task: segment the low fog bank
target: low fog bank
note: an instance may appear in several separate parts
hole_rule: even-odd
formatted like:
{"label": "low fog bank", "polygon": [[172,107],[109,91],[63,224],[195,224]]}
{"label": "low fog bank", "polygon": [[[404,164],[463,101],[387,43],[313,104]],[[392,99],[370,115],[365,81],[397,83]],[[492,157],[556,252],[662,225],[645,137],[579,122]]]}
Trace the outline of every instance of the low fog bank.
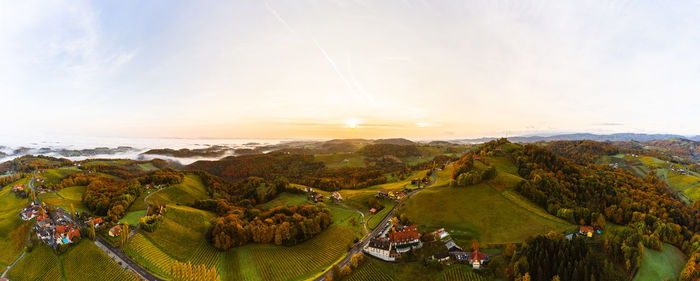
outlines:
{"label": "low fog bank", "polygon": [[[12,160],[25,155],[41,155],[59,158],[65,158],[74,161],[99,158],[106,159],[120,159],[143,160],[160,159],[177,162],[183,165],[187,165],[200,160],[216,160],[226,157],[236,155],[236,149],[254,149],[267,146],[272,146],[287,142],[283,140],[261,139],[192,139],[158,138],[113,138],[79,137],[77,138],[58,138],[23,140],[15,138],[0,140],[0,163]],[[152,150],[171,150],[176,151],[183,149],[191,150],[193,154],[206,152],[213,149],[218,151],[215,155],[207,154],[207,156],[176,156],[165,153],[153,153]]]}

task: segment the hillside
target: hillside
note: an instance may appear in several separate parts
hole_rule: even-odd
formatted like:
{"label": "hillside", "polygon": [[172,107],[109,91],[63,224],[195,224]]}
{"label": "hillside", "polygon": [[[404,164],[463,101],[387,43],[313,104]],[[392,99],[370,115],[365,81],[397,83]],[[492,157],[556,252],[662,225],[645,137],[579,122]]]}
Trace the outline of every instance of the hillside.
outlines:
{"label": "hillside", "polygon": [[[463,245],[467,245],[470,240],[477,239],[484,245],[522,242],[525,238],[540,233],[546,233],[550,231],[560,232],[572,229],[574,226],[548,213],[511,190],[525,179],[514,173],[517,169],[511,159],[505,156],[486,157],[488,162],[494,164],[497,172],[495,177],[484,182],[475,185],[451,187],[445,186],[436,186],[422,192],[409,199],[401,209],[407,216],[411,222],[416,224],[425,231],[430,231],[440,228],[446,228],[454,239]],[[477,160],[475,165],[485,165]]]}

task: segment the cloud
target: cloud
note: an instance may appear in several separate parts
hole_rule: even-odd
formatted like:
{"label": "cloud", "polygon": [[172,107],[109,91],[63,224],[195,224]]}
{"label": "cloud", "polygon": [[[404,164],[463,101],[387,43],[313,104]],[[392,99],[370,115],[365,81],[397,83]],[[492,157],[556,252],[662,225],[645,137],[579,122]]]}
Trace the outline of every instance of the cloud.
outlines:
{"label": "cloud", "polygon": [[602,126],[624,126],[624,124],[622,123],[606,122],[602,122],[604,123],[597,123],[593,125]]}

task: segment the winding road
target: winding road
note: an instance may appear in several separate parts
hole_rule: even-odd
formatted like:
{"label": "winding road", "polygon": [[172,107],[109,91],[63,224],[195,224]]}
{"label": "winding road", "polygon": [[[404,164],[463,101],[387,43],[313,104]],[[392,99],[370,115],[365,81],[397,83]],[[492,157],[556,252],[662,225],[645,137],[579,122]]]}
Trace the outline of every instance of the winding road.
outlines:
{"label": "winding road", "polygon": [[[390,223],[391,218],[393,218],[394,213],[397,207],[401,207],[402,201],[391,209],[384,218],[377,226],[374,230],[367,235],[360,241],[352,247],[345,257],[339,262],[337,264],[340,268],[350,264],[351,258],[354,255],[358,253],[362,253],[363,248],[368,244],[370,239],[379,235]],[[428,187],[432,185],[436,182],[436,174],[435,169],[432,174],[433,181],[422,188],[413,190],[409,192],[407,198],[409,198],[421,190]],[[318,281],[325,281],[326,276],[331,270],[329,269],[320,276],[313,280]]]}

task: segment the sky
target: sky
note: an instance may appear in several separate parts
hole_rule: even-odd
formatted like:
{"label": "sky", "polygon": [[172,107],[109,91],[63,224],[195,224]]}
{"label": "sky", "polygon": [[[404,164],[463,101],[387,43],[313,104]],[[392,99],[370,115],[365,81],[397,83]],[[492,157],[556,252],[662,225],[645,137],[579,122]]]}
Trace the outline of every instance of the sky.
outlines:
{"label": "sky", "polygon": [[616,132],[700,134],[700,22],[698,1],[464,1],[407,1],[319,0],[272,1],[84,1],[76,0],[22,1],[0,0],[0,103],[3,115],[3,135],[73,135],[90,136],[212,138],[363,138],[404,137],[414,139],[437,139],[573,132],[612,133]]}

